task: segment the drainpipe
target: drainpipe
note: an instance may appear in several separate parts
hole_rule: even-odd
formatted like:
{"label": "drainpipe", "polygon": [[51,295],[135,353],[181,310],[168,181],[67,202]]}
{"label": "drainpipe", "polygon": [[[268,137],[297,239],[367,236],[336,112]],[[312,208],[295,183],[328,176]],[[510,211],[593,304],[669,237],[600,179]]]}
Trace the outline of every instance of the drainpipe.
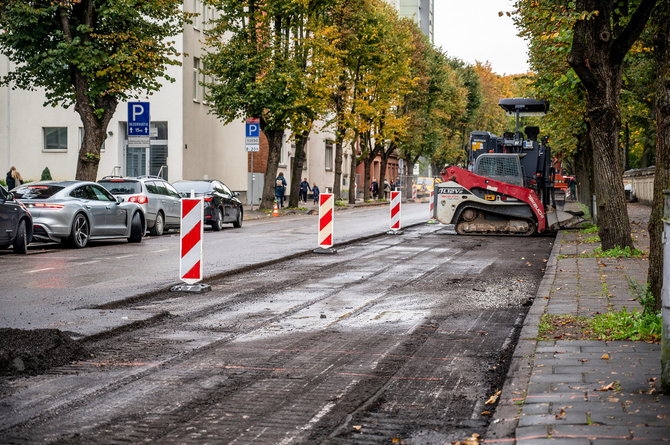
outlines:
{"label": "drainpipe", "polygon": [[663,239],[663,284],[661,293],[662,305],[662,328],[661,351],[661,388],[663,393],[670,394],[670,242],[668,241],[670,238],[670,190],[664,190],[664,213],[663,222],[664,226]]}

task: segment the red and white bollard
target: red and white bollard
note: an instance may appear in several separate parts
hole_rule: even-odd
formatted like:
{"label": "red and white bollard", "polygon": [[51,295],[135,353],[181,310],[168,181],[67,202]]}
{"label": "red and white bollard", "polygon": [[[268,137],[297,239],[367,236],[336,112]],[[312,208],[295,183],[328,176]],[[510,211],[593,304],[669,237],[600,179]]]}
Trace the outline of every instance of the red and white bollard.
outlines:
{"label": "red and white bollard", "polygon": [[182,198],[181,203],[180,250],[180,280],[187,284],[175,286],[170,290],[176,291],[201,292],[212,289],[209,285],[203,284],[195,284],[203,279],[203,262],[202,257],[204,228],[203,221],[204,203],[203,198]]}
{"label": "red and white bollard", "polygon": [[434,224],[438,221],[436,221],[434,216],[435,204],[435,193],[433,189],[431,192],[430,190],[429,207],[429,218],[427,222],[427,223],[432,224]]}
{"label": "red and white bollard", "polygon": [[389,234],[402,234],[401,227],[401,191],[391,191],[390,212],[390,229]]}
{"label": "red and white bollard", "polygon": [[333,193],[321,193],[319,196],[319,215],[318,222],[319,226],[318,237],[318,248],[313,251],[316,253],[336,253],[336,250],[332,248],[333,244],[333,233],[334,197]]}

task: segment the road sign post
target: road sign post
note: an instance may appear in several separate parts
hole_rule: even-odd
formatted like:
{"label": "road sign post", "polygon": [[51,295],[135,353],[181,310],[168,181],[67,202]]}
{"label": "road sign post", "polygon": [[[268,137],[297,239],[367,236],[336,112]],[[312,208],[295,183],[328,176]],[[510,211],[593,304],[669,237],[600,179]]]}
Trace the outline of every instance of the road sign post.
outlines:
{"label": "road sign post", "polygon": [[401,191],[391,191],[390,212],[390,230],[386,233],[394,235],[399,235],[403,233],[401,229]]}
{"label": "road sign post", "polygon": [[254,194],[255,176],[253,158],[254,160],[254,152],[258,152],[260,149],[260,118],[247,118],[245,128],[245,143],[246,151],[251,153],[251,180],[251,208],[253,211],[254,201]]}

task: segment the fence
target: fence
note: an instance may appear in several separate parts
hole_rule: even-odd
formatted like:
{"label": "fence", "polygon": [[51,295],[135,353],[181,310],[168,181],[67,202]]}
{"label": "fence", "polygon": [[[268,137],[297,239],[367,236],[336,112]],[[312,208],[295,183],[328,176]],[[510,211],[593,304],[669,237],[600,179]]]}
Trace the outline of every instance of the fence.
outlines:
{"label": "fence", "polygon": [[655,167],[628,170],[624,172],[624,185],[626,189],[626,195],[632,199],[636,199],[641,202],[647,204],[653,203],[654,183]]}

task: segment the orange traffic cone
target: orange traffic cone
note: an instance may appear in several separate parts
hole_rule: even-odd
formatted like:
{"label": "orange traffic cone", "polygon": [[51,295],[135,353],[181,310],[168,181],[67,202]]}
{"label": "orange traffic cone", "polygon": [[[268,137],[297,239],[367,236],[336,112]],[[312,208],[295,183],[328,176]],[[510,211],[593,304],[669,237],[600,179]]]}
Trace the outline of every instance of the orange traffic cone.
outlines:
{"label": "orange traffic cone", "polygon": [[277,202],[275,202],[272,214],[273,217],[278,217],[279,215]]}

